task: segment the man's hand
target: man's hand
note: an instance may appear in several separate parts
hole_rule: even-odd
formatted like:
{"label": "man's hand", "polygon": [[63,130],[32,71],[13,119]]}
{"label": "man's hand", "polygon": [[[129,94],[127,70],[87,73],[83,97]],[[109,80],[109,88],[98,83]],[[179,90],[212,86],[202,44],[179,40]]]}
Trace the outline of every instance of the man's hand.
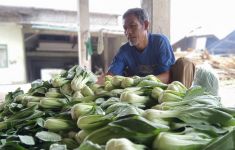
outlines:
{"label": "man's hand", "polygon": [[163,83],[168,84],[170,81],[170,71],[166,71],[166,72],[160,74],[156,76],[156,77],[162,81]]}
{"label": "man's hand", "polygon": [[95,83],[102,85],[104,84],[104,80],[105,74],[103,74],[99,76],[97,82]]}
{"label": "man's hand", "polygon": [[105,76],[107,75],[111,75],[112,76],[114,75],[110,72],[108,72],[99,76],[97,82],[95,83],[102,85],[104,84]]}

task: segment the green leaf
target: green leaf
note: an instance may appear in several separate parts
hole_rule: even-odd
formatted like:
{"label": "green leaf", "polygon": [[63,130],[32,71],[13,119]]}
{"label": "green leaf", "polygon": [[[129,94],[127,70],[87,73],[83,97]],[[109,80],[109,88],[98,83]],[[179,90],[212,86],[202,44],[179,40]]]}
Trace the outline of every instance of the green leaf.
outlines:
{"label": "green leaf", "polygon": [[222,135],[228,132],[229,131],[223,128],[218,127],[208,124],[188,124],[193,127],[193,128],[205,133],[209,134],[211,136],[216,136],[214,137],[221,135]]}
{"label": "green leaf", "polygon": [[61,139],[62,139],[60,135],[52,132],[42,131],[41,132],[37,132],[35,136],[41,140],[43,141],[54,142],[61,141]]}
{"label": "green leaf", "polygon": [[192,99],[198,96],[204,95],[205,89],[200,86],[195,86],[193,87],[192,87],[188,89],[184,98],[185,100],[188,99]]}
{"label": "green leaf", "polygon": [[102,150],[102,147],[98,144],[96,144],[90,141],[86,141],[84,142],[80,145],[79,150]]}
{"label": "green leaf", "polygon": [[18,135],[21,142],[27,145],[35,145],[35,142],[32,136],[22,135]]}
{"label": "green leaf", "polygon": [[1,139],[0,142],[1,145],[4,145],[6,143],[6,139]]}
{"label": "green leaf", "polygon": [[13,102],[15,97],[24,93],[24,91],[19,88],[18,88],[13,92],[8,92],[8,93],[5,97],[5,102],[4,100],[5,104],[5,105],[9,104]]}
{"label": "green leaf", "polygon": [[212,142],[205,148],[202,150],[234,150],[235,148],[235,129],[232,129],[234,130],[230,132],[225,135],[218,138]]}
{"label": "green leaf", "polygon": [[161,124],[153,123],[144,118],[140,116],[132,116],[134,117],[130,117],[114,121],[109,125],[117,125],[119,126],[135,132],[135,133],[152,134],[157,134],[162,131],[166,131],[169,130],[169,127],[165,125]]}
{"label": "green leaf", "polygon": [[42,118],[38,118],[36,122],[37,122],[37,125],[41,126],[39,127],[44,127],[44,120]]}
{"label": "green leaf", "polygon": [[31,83],[31,87],[34,89],[38,87],[43,86],[43,81],[39,79],[37,80],[36,80]]}
{"label": "green leaf", "polygon": [[66,145],[54,144],[51,145],[49,150],[67,150],[67,149]]}
{"label": "green leaf", "polygon": [[1,146],[0,147],[1,150],[27,150],[27,149],[23,147],[16,142],[9,142],[5,143],[5,145]]}

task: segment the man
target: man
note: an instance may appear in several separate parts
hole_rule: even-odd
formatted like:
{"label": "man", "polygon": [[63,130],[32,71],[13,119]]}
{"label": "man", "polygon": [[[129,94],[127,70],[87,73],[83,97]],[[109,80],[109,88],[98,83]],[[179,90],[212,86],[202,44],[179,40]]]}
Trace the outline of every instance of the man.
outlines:
{"label": "man", "polygon": [[128,42],[120,47],[119,51],[114,58],[108,70],[107,74],[112,75],[135,76],[133,75],[144,76],[151,74],[156,75],[162,82],[167,83],[171,82],[172,78],[172,72],[170,71],[171,67],[175,64],[175,59],[172,48],[169,41],[164,35],[156,34],[152,34],[148,32],[149,22],[147,13],[141,8],[133,8],[126,11],[123,16],[123,26]]}

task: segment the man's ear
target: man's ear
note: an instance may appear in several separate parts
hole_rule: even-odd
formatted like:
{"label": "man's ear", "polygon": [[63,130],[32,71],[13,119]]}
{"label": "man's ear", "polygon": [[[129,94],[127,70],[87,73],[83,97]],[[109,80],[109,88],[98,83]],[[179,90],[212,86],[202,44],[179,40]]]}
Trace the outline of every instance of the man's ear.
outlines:
{"label": "man's ear", "polygon": [[144,29],[147,30],[148,30],[149,25],[149,21],[145,20],[144,23]]}

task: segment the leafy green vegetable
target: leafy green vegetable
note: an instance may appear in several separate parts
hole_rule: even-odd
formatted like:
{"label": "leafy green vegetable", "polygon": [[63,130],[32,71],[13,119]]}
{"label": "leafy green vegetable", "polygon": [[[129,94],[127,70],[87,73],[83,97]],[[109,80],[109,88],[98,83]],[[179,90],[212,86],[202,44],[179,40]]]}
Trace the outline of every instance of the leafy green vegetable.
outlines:
{"label": "leafy green vegetable", "polygon": [[235,149],[235,129],[233,129],[233,130],[226,134],[227,135],[221,136],[219,137],[214,140],[207,146],[202,150],[222,150],[220,149],[227,150],[231,150]]}
{"label": "leafy green vegetable", "polygon": [[39,131],[41,132],[37,132],[35,136],[39,139],[43,141],[52,142],[57,142],[62,140],[61,136],[59,134],[51,132],[43,131]]}
{"label": "leafy green vegetable", "polygon": [[94,144],[94,143],[90,141],[86,141],[84,142],[80,145],[79,150],[104,150],[104,148],[103,148],[99,145],[98,144]]}
{"label": "leafy green vegetable", "polygon": [[153,149],[156,150],[160,149],[161,150],[197,150],[201,149],[206,146],[210,141],[211,143],[212,138],[208,135],[204,133],[199,132],[192,129],[185,129],[187,130],[178,133],[168,132],[161,132],[156,138],[153,143]]}
{"label": "leafy green vegetable", "polygon": [[32,136],[22,135],[18,135],[19,138],[21,142],[27,145],[35,145],[35,142],[33,137]]}
{"label": "leafy green vegetable", "polygon": [[125,138],[120,138],[118,139],[110,139],[107,143],[105,149],[108,150],[145,150],[146,148],[146,146],[138,144],[136,144]]}

